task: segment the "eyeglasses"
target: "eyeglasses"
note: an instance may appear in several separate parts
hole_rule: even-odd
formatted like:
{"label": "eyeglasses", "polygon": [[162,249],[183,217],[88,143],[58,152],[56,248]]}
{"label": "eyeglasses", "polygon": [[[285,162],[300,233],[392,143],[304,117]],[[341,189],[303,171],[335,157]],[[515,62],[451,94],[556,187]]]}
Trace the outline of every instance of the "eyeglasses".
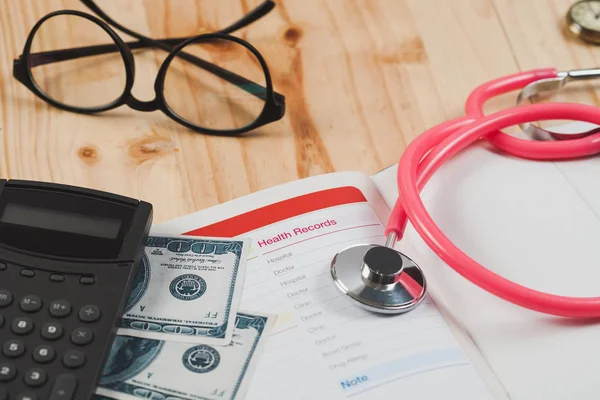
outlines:
{"label": "eyeglasses", "polygon": [[[36,95],[53,106],[69,111],[87,114],[102,112],[124,105],[139,111],[161,111],[174,120],[198,132],[217,135],[237,135],[281,119],[285,113],[285,96],[274,92],[270,74],[264,58],[250,43],[229,34],[254,22],[272,10],[275,4],[268,0],[230,26],[214,33],[185,38],[155,40],[127,29],[112,19],[91,0],[81,0],[96,16],[73,10],[64,10],[51,13],[42,18],[33,28],[28,37],[22,55],[14,61],[13,76]],[[135,64],[132,50],[154,48],[170,53],[159,68],[154,84],[155,98],[151,101],[141,101],[132,95],[135,73]],[[137,39],[125,43],[109,25]]]}

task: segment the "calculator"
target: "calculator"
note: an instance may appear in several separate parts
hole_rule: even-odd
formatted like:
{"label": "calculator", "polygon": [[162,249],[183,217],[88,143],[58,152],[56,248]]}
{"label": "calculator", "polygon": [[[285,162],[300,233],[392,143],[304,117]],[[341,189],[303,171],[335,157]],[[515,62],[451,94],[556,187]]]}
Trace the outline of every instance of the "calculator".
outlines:
{"label": "calculator", "polygon": [[65,185],[17,180],[0,180],[0,400],[87,400],[92,398],[116,332],[116,325],[122,313],[139,265],[152,220],[152,206],[148,203],[109,193]]}

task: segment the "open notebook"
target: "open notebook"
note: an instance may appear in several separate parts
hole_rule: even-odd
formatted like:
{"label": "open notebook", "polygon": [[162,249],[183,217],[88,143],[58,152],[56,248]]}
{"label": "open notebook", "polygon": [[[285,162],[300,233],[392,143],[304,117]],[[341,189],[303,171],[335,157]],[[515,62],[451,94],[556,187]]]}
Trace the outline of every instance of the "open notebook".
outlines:
{"label": "open notebook", "polygon": [[[431,292],[422,306],[407,314],[396,316],[375,315],[353,305],[334,287],[329,274],[330,259],[343,247],[363,243],[384,243],[384,224],[396,197],[395,168],[390,168],[372,177],[353,172],[334,173],[293,182],[240,198],[154,227],[155,232],[209,236],[248,237],[252,240],[241,308],[279,315],[273,334],[269,340],[246,398],[251,399],[368,399],[391,398],[430,399],[528,399],[599,398],[600,325],[572,322],[546,316],[518,308],[489,295],[463,279],[431,253],[411,227],[399,248],[423,267]],[[434,177],[422,195],[436,222],[465,252],[493,270],[520,283],[559,294],[578,295],[600,295],[597,242],[600,234],[600,187],[596,184],[600,169],[600,161],[593,159],[561,163],[539,163],[513,159],[477,145],[455,158]]]}

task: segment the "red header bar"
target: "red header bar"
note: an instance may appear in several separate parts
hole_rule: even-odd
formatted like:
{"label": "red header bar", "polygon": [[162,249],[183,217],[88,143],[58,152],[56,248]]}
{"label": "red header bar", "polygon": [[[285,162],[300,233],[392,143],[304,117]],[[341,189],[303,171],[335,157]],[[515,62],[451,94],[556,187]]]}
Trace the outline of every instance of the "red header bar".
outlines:
{"label": "red header bar", "polygon": [[314,192],[289,199],[238,215],[222,221],[184,233],[186,235],[198,236],[231,237],[237,236],[271,224],[314,211],[340,205],[363,202],[367,201],[362,192],[354,187],[347,186]]}

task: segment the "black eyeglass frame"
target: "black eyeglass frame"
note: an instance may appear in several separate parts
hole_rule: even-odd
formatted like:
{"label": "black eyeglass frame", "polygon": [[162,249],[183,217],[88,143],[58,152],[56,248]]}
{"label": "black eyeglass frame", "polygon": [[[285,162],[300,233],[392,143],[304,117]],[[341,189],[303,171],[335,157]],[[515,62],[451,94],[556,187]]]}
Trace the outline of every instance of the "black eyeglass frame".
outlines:
{"label": "black eyeglass frame", "polygon": [[[95,5],[92,0],[81,0],[90,8],[120,30],[139,39],[139,42],[124,42],[121,38],[105,21],[92,15],[77,10],[62,10],[50,13],[37,22],[29,34],[22,53],[13,63],[13,76],[33,93],[53,106],[67,111],[85,114],[98,113],[126,105],[135,110],[147,112],[159,110],[175,121],[195,131],[207,134],[229,136],[242,134],[280,119],[285,115],[285,97],[274,91],[271,76],[265,60],[256,48],[249,43],[228,33],[244,26],[268,12],[274,5],[268,0],[241,20],[222,30],[214,33],[197,35],[189,38],[179,38],[160,40],[155,40],[133,32],[121,26],[112,20]],[[31,46],[36,33],[42,24],[49,19],[59,15],[70,15],[84,18],[96,24],[104,30],[114,42],[123,60],[126,74],[126,81],[123,93],[111,103],[102,106],[85,108],[64,104],[47,95],[35,82],[31,70],[34,66],[64,60],[116,51],[113,44],[68,49],[31,54]],[[164,93],[164,83],[168,68],[175,57],[181,57],[199,67],[207,70],[260,98],[265,102],[263,109],[254,121],[240,128],[223,130],[203,127],[191,122],[180,116],[168,106]],[[265,87],[209,62],[180,51],[190,43],[200,43],[213,41],[218,39],[229,40],[243,46],[257,58],[263,70],[265,78]],[[170,52],[160,67],[154,84],[155,98],[150,101],[142,101],[134,97],[132,92],[135,76],[135,63],[131,48],[154,47]],[[43,57],[42,61],[34,58]]]}

